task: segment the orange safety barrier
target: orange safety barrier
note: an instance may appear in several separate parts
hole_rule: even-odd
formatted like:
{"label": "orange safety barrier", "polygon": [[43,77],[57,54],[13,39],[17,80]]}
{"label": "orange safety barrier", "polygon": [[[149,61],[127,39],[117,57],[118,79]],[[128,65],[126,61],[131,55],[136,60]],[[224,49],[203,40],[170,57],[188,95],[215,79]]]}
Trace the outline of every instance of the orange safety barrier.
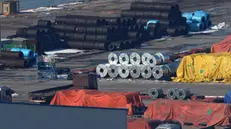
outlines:
{"label": "orange safety barrier", "polygon": [[230,116],[230,110],[231,106],[229,105],[223,104],[209,103],[193,101],[189,101],[171,100],[163,100],[159,100],[153,101],[148,107],[144,114],[144,118],[148,118],[162,120],[162,121],[167,120],[175,120],[181,122],[182,124],[187,123],[191,123],[195,125],[203,124],[207,124],[207,127],[212,126],[226,126],[230,125],[229,120]]}
{"label": "orange safety barrier", "polygon": [[56,92],[56,93],[52,100],[50,104],[55,105],[77,106],[99,107],[110,108],[127,108],[128,110],[128,115],[133,115],[133,107],[143,107],[145,106],[141,98],[137,92],[105,92],[94,90],[86,90],[70,89],[72,90],[68,90]]}
{"label": "orange safety barrier", "polygon": [[153,120],[149,119],[140,118],[138,119],[128,119],[127,122],[127,129],[154,129],[160,125],[161,123],[162,125],[162,121],[157,120]]}
{"label": "orange safety barrier", "polygon": [[217,43],[212,45],[211,50],[212,53],[221,52],[231,52],[231,35],[227,37],[223,40]]}

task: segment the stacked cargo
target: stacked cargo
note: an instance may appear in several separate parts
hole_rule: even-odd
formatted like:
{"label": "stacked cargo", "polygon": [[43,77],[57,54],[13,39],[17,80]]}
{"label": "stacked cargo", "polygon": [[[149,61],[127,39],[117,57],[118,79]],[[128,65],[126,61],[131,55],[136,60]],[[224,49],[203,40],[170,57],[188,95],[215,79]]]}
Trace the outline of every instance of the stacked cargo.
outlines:
{"label": "stacked cargo", "polygon": [[186,18],[185,18],[181,16],[181,12],[179,8],[179,5],[170,3],[166,3],[148,2],[137,2],[137,1],[131,3],[130,8],[129,10],[122,10],[121,15],[121,17],[127,17],[134,18],[138,19],[136,24],[143,25],[148,25],[146,26],[149,32],[151,38],[156,38],[156,37],[168,34],[172,36],[184,35],[188,33],[187,27],[186,24]]}

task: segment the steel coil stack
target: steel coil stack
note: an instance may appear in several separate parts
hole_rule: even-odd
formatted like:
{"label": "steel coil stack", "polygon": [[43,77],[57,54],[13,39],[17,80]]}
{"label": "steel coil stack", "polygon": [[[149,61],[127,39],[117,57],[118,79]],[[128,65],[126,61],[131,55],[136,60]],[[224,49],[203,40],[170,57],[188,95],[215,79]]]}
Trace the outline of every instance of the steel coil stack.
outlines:
{"label": "steel coil stack", "polygon": [[152,39],[157,38],[163,35],[169,35],[174,36],[185,35],[189,32],[188,31],[186,23],[186,18],[185,18],[181,16],[181,12],[178,4],[170,3],[149,2],[140,2],[136,1],[131,3],[130,8],[129,10],[122,10],[121,13],[121,17],[137,18],[136,24],[145,26],[146,31],[150,35],[145,37],[147,39]]}
{"label": "steel coil stack", "polygon": [[170,54],[166,53],[144,53],[130,52],[124,53],[126,52],[119,53],[111,52],[108,56],[108,62],[105,66],[105,64],[99,64],[97,68],[102,68],[102,71],[98,70],[98,74],[102,77],[106,77],[115,78],[119,77],[122,78],[131,78],[135,79],[140,78],[148,79],[153,78],[157,80],[166,79],[175,75],[176,71],[177,68],[181,60],[177,60],[173,62],[172,61]]}

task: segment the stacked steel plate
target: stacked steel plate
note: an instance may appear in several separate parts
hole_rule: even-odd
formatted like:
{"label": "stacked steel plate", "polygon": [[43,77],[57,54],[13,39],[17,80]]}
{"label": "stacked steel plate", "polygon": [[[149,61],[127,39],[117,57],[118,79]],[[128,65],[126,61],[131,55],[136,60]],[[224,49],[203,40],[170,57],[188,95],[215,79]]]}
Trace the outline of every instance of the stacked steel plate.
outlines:
{"label": "stacked steel plate", "polygon": [[172,36],[184,35],[188,33],[188,30],[186,24],[186,18],[182,17],[179,5],[173,3],[169,3],[149,2],[140,2],[136,1],[131,3],[130,8],[129,10],[122,10],[121,15],[121,17],[129,17],[136,18],[137,20],[137,24],[140,25],[145,25],[148,30],[150,37],[151,38],[155,38],[163,35],[168,34]]}
{"label": "stacked steel plate", "polygon": [[157,80],[161,79],[165,79],[170,77],[174,75],[178,66],[180,61],[171,62],[169,53],[157,53],[153,54],[149,53],[141,53],[133,52],[131,53],[110,53],[108,56],[108,64],[101,64],[97,66],[97,74],[99,74],[101,78],[107,77],[114,78],[119,77],[124,78],[128,78],[130,77],[135,79],[138,78],[143,78],[148,79],[152,77]]}

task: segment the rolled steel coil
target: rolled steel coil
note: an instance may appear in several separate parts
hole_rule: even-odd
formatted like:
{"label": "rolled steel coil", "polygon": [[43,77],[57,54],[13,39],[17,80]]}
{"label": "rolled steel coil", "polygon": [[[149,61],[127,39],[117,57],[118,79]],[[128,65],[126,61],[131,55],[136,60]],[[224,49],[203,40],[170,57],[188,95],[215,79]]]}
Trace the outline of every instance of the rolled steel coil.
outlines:
{"label": "rolled steel coil", "polygon": [[149,56],[147,60],[149,66],[152,68],[157,65],[163,64],[161,63],[163,62],[161,58],[162,57],[160,57],[156,55],[152,55],[154,56]]}
{"label": "rolled steel coil", "polygon": [[189,89],[178,89],[176,93],[176,98],[179,100],[185,100],[190,98],[192,94],[191,93]]}
{"label": "rolled steel coil", "polygon": [[144,25],[135,25],[135,30],[139,32],[143,32],[144,30]]}
{"label": "rolled steel coil", "polygon": [[129,57],[130,55],[126,53],[120,53],[119,58],[119,63],[123,65],[128,65],[130,60]]}
{"label": "rolled steel coil", "polygon": [[36,29],[41,32],[48,34],[51,34],[55,32],[54,30],[50,28],[38,27]]}
{"label": "rolled steel coil", "polygon": [[187,26],[179,26],[175,28],[178,29],[179,35],[187,35],[188,34],[188,30]]}
{"label": "rolled steel coil", "polygon": [[112,27],[86,27],[86,33],[91,34],[111,34],[114,30],[116,28]]}
{"label": "rolled steel coil", "polygon": [[102,78],[106,77],[108,74],[108,69],[110,65],[108,64],[99,64],[96,68],[96,73]]}
{"label": "rolled steel coil", "polygon": [[39,31],[37,29],[33,28],[28,28],[26,32],[26,36],[29,37],[37,37],[39,35]]}
{"label": "rolled steel coil", "polygon": [[131,65],[120,65],[118,69],[119,74],[121,78],[125,78],[124,79],[129,77],[129,72],[130,74],[129,70],[129,67],[131,67]]}
{"label": "rolled steel coil", "polygon": [[111,52],[108,56],[108,60],[109,64],[118,64],[119,62],[119,53],[117,53]]}
{"label": "rolled steel coil", "polygon": [[51,27],[52,24],[50,20],[38,20],[37,26],[38,25],[40,27]]}
{"label": "rolled steel coil", "polygon": [[165,52],[161,52],[154,54],[158,56],[162,59],[162,60],[164,64],[167,63],[171,62],[170,61],[170,57],[169,53]]}
{"label": "rolled steel coil", "polygon": [[86,25],[96,25],[94,26],[98,25],[102,25],[103,24],[101,20],[99,19],[87,19],[86,21]]}
{"label": "rolled steel coil", "polygon": [[20,59],[6,58],[0,58],[0,63],[1,63],[8,67],[23,68],[25,68],[29,66],[29,62],[28,61],[24,59]]}
{"label": "rolled steel coil", "polygon": [[163,78],[167,76],[168,78],[170,74],[169,69],[166,65],[160,65],[158,66],[159,65],[155,66],[152,70],[152,74],[153,76],[156,80],[165,79]]}
{"label": "rolled steel coil", "polygon": [[142,63],[142,64],[147,65],[148,65],[148,59],[151,57],[149,56],[153,56],[151,54],[147,53],[143,53],[141,57]]}
{"label": "rolled steel coil", "polygon": [[108,70],[108,74],[110,78],[114,78],[118,77],[119,73],[118,70],[120,66],[119,64],[113,64],[109,66]]}
{"label": "rolled steel coil", "polygon": [[159,24],[162,25],[169,27],[172,27],[176,26],[176,21],[174,20],[159,20]]}
{"label": "rolled steel coil", "polygon": [[136,30],[135,26],[128,26],[127,30],[128,28],[128,31],[136,31]]}
{"label": "rolled steel coil", "polygon": [[57,31],[56,34],[57,34],[61,37],[59,38],[64,38],[65,36],[65,32],[61,32]]}
{"label": "rolled steel coil", "polygon": [[154,10],[161,11],[165,11],[169,12],[179,10],[179,5],[177,4],[162,3],[152,2],[139,2],[135,1],[137,2],[132,2],[130,6],[130,9],[133,10]]}
{"label": "rolled steel coil", "polygon": [[170,36],[177,36],[178,32],[179,31],[175,28],[169,28],[168,27],[167,32]]}
{"label": "rolled steel coil", "polygon": [[22,52],[20,51],[21,52],[15,51],[0,51],[0,59],[1,57],[8,58],[13,58],[18,59],[16,58],[20,59],[23,59],[24,56]]}
{"label": "rolled steel coil", "polygon": [[152,72],[151,68],[147,65],[142,65],[141,68],[141,76],[146,79],[147,79],[151,78],[152,74]]}
{"label": "rolled steel coil", "polygon": [[164,93],[162,89],[160,88],[152,88],[148,91],[148,95],[152,98],[150,99],[156,100],[154,99],[162,98],[164,95]]}
{"label": "rolled steel coil", "polygon": [[130,74],[130,76],[135,79],[139,78],[141,76],[141,72],[140,65],[133,65],[129,68]]}
{"label": "rolled steel coil", "polygon": [[66,32],[65,34],[65,38],[66,36],[69,40],[73,39],[73,38],[75,34],[75,33],[70,32]]}
{"label": "rolled steel coil", "polygon": [[71,32],[73,32],[73,34],[76,30],[76,26],[74,25],[53,25],[53,28],[58,31]]}
{"label": "rolled steel coil", "polygon": [[133,65],[140,65],[141,63],[141,58],[140,54],[136,52],[132,52],[130,55],[130,63]]}
{"label": "rolled steel coil", "polygon": [[176,88],[170,88],[172,89],[168,89],[167,94],[167,96],[168,98],[174,100],[172,99],[176,99],[176,94],[178,89]]}
{"label": "rolled steel coil", "polygon": [[104,42],[95,42],[94,49],[102,50],[106,50],[106,43]]}
{"label": "rolled steel coil", "polygon": [[167,66],[169,69],[170,75],[175,75],[176,72],[178,67],[181,62],[181,59],[177,59],[179,60],[175,60],[174,62],[167,64]]}
{"label": "rolled steel coil", "polygon": [[97,41],[102,42],[111,41],[111,37],[107,35],[99,35],[87,34],[86,36],[86,40],[89,41]]}
{"label": "rolled steel coil", "polygon": [[120,17],[103,17],[103,18],[106,22],[107,25],[121,25],[121,22]]}
{"label": "rolled steel coil", "polygon": [[106,45],[107,49],[105,50],[112,51],[116,50],[116,45],[112,43],[108,43],[107,47]]}
{"label": "rolled steel coil", "polygon": [[141,33],[133,31],[129,31],[131,32],[128,32],[128,38],[131,39],[137,39],[141,38]]}
{"label": "rolled steel coil", "polygon": [[112,44],[114,44],[117,50],[118,49],[124,49],[123,46],[123,42],[121,41],[115,41],[117,42],[112,42]]}
{"label": "rolled steel coil", "polygon": [[95,42],[93,42],[85,41],[87,42],[83,42],[83,49],[87,50],[91,50],[95,48],[94,47]]}

